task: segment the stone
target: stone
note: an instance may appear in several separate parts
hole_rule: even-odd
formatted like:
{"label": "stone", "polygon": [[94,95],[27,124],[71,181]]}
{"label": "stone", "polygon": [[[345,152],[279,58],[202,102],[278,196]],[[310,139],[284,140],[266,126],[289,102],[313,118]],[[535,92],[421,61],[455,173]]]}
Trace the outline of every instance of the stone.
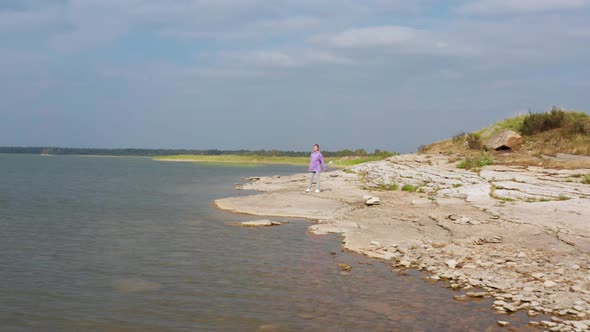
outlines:
{"label": "stone", "polygon": [[577,321],[571,321],[571,325],[576,329],[580,331],[587,331],[589,328],[589,326],[583,322]]}
{"label": "stone", "polygon": [[490,149],[497,150],[512,149],[522,143],[522,136],[515,132],[510,130],[502,130],[490,138],[484,145]]}
{"label": "stone", "polygon": [[382,244],[378,241],[372,241],[370,242],[371,246],[373,246],[380,247],[381,245]]}
{"label": "stone", "polygon": [[465,295],[455,295],[453,296],[454,300],[461,301],[465,301],[469,298]]}
{"label": "stone", "polygon": [[346,271],[347,272],[351,270],[353,268],[349,265],[344,263],[338,263],[338,267],[343,271]]}
{"label": "stone", "polygon": [[485,292],[467,292],[466,295],[470,297],[478,298],[485,297],[487,293]]}
{"label": "stone", "polygon": [[447,266],[453,269],[456,268],[456,267],[458,263],[456,260],[452,259],[450,260],[448,260],[445,262]]}
{"label": "stone", "polygon": [[557,284],[554,282],[550,280],[548,280],[544,282],[543,286],[546,288],[551,288],[556,286]]}
{"label": "stone", "polygon": [[379,203],[381,202],[379,197],[375,197],[373,196],[368,199],[365,200],[365,205],[370,206],[377,205],[381,204]]}
{"label": "stone", "polygon": [[499,321],[501,320],[497,321],[498,326],[503,326],[501,327],[508,326],[510,323],[506,321]]}
{"label": "stone", "polygon": [[546,327],[553,327],[557,326],[557,323],[550,321],[548,321],[544,320],[546,321],[541,321],[540,324],[541,326]]}
{"label": "stone", "polygon": [[503,305],[503,306],[505,310],[510,312],[514,312],[518,310],[514,305],[510,304],[506,303],[508,304]]}
{"label": "stone", "polygon": [[282,223],[278,222],[273,222],[269,220],[263,219],[265,220],[257,220],[253,221],[241,222],[241,226],[248,227],[253,227],[270,226],[279,225]]}

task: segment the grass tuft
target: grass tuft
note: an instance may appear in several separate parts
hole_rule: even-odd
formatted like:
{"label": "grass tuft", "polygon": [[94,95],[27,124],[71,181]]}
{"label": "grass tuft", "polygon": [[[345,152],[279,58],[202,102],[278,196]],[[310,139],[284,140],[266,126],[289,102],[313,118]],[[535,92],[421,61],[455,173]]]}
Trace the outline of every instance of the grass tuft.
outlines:
{"label": "grass tuft", "polygon": [[400,188],[399,187],[397,183],[384,184],[386,183],[380,183],[376,188],[376,190],[387,191],[396,191]]}
{"label": "grass tuft", "polygon": [[403,191],[410,192],[416,192],[418,188],[415,186],[408,184],[404,184],[401,190]]}
{"label": "grass tuft", "polygon": [[475,155],[468,155],[465,159],[458,163],[457,167],[465,169],[478,169],[485,166],[493,164],[494,160],[492,156],[485,152]]}

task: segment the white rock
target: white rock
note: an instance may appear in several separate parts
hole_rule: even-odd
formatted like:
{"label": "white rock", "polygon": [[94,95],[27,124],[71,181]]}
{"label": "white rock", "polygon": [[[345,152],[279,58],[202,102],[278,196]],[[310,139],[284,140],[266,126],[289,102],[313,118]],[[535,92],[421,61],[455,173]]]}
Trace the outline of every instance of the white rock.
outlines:
{"label": "white rock", "polygon": [[577,321],[571,321],[571,325],[576,329],[580,331],[587,331],[589,327],[588,325],[583,322]]}
{"label": "white rock", "polygon": [[540,322],[541,326],[548,327],[553,327],[557,326],[557,323],[551,321],[547,321],[545,320]]}
{"label": "white rock", "polygon": [[257,220],[253,221],[241,222],[241,225],[247,227],[253,227],[268,226],[272,226],[276,224],[276,221],[273,225],[273,222],[265,219],[266,220]]}
{"label": "white rock", "polygon": [[380,200],[379,197],[371,197],[365,201],[365,204],[369,206],[376,205],[380,204]]}
{"label": "white rock", "polygon": [[382,244],[378,241],[372,241],[370,242],[371,246],[373,246],[380,247],[381,245]]}
{"label": "white rock", "polygon": [[545,281],[543,285],[545,286],[543,287],[550,288],[555,287],[557,284],[554,282],[550,280],[546,280],[548,281]]}
{"label": "white rock", "polygon": [[448,260],[445,262],[447,266],[454,269],[458,263],[456,260],[452,259],[450,260]]}

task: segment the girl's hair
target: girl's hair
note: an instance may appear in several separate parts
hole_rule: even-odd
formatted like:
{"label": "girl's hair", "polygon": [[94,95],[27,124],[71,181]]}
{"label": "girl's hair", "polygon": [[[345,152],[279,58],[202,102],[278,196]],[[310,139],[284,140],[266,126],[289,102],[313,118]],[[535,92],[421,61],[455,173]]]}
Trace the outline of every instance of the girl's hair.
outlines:
{"label": "girl's hair", "polygon": [[320,147],[319,144],[314,144],[314,147],[315,145],[318,149],[319,151]]}

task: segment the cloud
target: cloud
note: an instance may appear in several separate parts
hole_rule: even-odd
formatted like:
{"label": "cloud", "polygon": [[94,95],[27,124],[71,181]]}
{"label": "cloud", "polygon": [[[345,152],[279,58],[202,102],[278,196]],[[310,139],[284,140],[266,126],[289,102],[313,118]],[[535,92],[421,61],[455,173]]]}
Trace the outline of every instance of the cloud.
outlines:
{"label": "cloud", "polygon": [[371,27],[348,29],[334,35],[326,37],[316,37],[316,41],[322,41],[322,38],[330,46],[346,48],[357,48],[372,47],[389,46],[403,44],[411,41],[417,38],[419,31],[410,27],[398,26],[375,26]]}
{"label": "cloud", "polygon": [[264,50],[252,51],[234,52],[221,54],[227,59],[244,64],[269,67],[273,67],[294,68],[320,64],[327,65],[349,65],[355,63],[352,59],[334,54],[324,50],[302,49],[298,50],[285,51],[271,50]]}
{"label": "cloud", "polygon": [[590,2],[587,0],[477,0],[479,1],[466,2],[457,9],[460,13],[484,15],[518,14],[524,14],[541,12],[578,9],[588,6]]}
{"label": "cloud", "polygon": [[57,7],[48,7],[25,11],[18,11],[14,10],[8,11],[0,11],[0,32],[32,31],[33,30],[42,29],[49,25],[58,24],[64,20],[62,14]]}

